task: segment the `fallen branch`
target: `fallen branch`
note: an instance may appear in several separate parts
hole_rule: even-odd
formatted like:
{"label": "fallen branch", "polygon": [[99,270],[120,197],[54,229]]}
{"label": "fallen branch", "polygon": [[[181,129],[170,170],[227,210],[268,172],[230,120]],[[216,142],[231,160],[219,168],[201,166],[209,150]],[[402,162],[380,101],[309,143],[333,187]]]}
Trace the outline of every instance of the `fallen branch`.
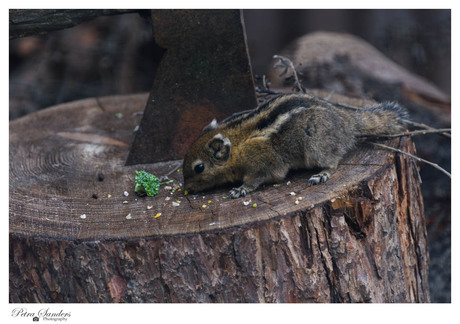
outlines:
{"label": "fallen branch", "polygon": [[409,153],[396,148],[391,147],[383,144],[371,142],[366,142],[375,146],[376,146],[390,150],[406,155],[420,162],[422,162],[428,164],[444,173],[451,178],[451,174],[447,171],[438,165],[429,161],[423,159]]}

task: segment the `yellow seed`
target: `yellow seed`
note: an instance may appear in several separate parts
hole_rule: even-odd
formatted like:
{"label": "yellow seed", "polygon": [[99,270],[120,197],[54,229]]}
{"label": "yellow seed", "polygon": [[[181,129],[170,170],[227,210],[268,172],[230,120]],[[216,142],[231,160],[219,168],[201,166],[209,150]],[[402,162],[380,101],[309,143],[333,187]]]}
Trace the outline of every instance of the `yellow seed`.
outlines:
{"label": "yellow seed", "polygon": [[206,208],[207,207],[204,203],[202,206],[202,208]]}
{"label": "yellow seed", "polygon": [[257,208],[257,204],[255,202],[253,205],[253,208]]}
{"label": "yellow seed", "polygon": [[208,204],[211,204],[211,200],[210,201],[209,199]]}
{"label": "yellow seed", "polygon": [[188,191],[186,189],[184,192],[184,195],[188,195]]}
{"label": "yellow seed", "polygon": [[161,216],[161,213],[157,213],[155,216],[155,218],[157,218]]}

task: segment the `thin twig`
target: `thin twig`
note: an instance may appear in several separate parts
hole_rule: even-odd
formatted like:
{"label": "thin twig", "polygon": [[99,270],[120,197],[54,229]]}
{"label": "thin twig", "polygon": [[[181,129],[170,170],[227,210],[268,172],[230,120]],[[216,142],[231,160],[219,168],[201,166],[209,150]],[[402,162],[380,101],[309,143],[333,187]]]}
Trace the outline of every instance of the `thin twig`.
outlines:
{"label": "thin twig", "polygon": [[268,89],[260,89],[258,86],[257,88],[256,86],[255,91],[262,94],[269,94],[267,95],[276,94],[283,94],[282,92],[278,92]]}
{"label": "thin twig", "polygon": [[363,137],[369,137],[376,138],[374,137],[383,138],[392,138],[406,136],[427,135],[425,134],[440,133],[449,132],[452,130],[449,128],[443,128],[445,129],[418,130],[410,131],[398,134],[374,135],[360,135]]}
{"label": "thin twig", "polygon": [[423,159],[409,153],[396,148],[391,147],[383,144],[371,142],[366,142],[368,143],[379,147],[398,152],[399,153],[406,155],[420,162],[422,162],[428,164],[444,173],[451,178],[451,174],[447,171],[438,165],[429,161]]}
{"label": "thin twig", "polygon": [[421,184],[423,183],[422,180],[421,176],[417,167],[416,163],[414,159],[410,159],[414,174],[416,174],[419,182]]}
{"label": "thin twig", "polygon": [[283,75],[287,72],[288,68],[291,68],[291,71],[292,69],[295,80],[295,84],[299,90],[300,92],[305,93],[305,89],[302,86],[299,80],[297,72],[292,61],[289,59],[285,57],[278,55],[274,55],[273,58],[278,59],[279,59],[279,63],[274,65],[274,68],[280,68],[284,67],[285,68],[281,75]]}
{"label": "thin twig", "polygon": [[335,92],[335,90],[334,90],[330,91],[330,92],[326,98],[322,98],[326,101],[329,102],[329,101],[332,97]]}
{"label": "thin twig", "polygon": [[269,90],[268,84],[267,83],[266,76],[264,73],[262,80],[263,85],[265,90]]}
{"label": "thin twig", "polygon": [[[429,130],[434,130],[436,129],[432,127],[422,123],[419,123],[404,119],[403,122],[407,123],[406,124],[421,128]],[[443,132],[441,134],[447,137],[451,138],[451,134]]]}
{"label": "thin twig", "polygon": [[340,103],[332,101],[329,100],[331,96],[331,94],[329,94],[326,98],[320,97],[316,97],[332,105],[339,106],[343,108],[354,110],[358,110],[362,109],[362,107],[358,107],[342,103]]}

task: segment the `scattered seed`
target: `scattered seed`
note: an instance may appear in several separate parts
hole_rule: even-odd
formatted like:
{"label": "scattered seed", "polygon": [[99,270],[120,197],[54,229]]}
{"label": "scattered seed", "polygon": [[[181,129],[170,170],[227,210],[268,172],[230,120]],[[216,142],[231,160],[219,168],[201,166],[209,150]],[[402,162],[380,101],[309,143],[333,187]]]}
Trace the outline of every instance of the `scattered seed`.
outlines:
{"label": "scattered seed", "polygon": [[184,192],[184,195],[188,195],[188,191],[186,189]]}
{"label": "scattered seed", "polygon": [[150,205],[146,207],[148,208],[147,209],[149,210],[153,208],[154,207]]}
{"label": "scattered seed", "polygon": [[174,201],[172,203],[173,206],[178,206],[181,204]]}
{"label": "scattered seed", "polygon": [[124,196],[128,197],[129,195],[130,194],[126,191],[124,191]]}
{"label": "scattered seed", "polygon": [[253,206],[253,208],[257,208],[257,203],[254,203]]}
{"label": "scattered seed", "polygon": [[107,197],[110,198],[111,198],[111,194],[108,194]]}
{"label": "scattered seed", "polygon": [[203,203],[202,208],[206,208],[208,206],[204,204]]}
{"label": "scattered seed", "polygon": [[128,201],[123,201],[122,203],[124,204],[128,204]]}
{"label": "scattered seed", "polygon": [[126,214],[126,219],[132,219],[131,213],[130,212],[127,216]]}
{"label": "scattered seed", "polygon": [[246,206],[248,206],[251,201],[251,200],[247,201],[243,201],[243,204]]}
{"label": "scattered seed", "polygon": [[157,218],[161,216],[161,213],[157,213],[154,217]]}
{"label": "scattered seed", "polygon": [[290,193],[291,196],[295,196],[297,194],[294,192],[290,192]]}
{"label": "scattered seed", "polygon": [[87,215],[86,217],[86,214],[83,214],[79,217],[82,219],[86,219]]}
{"label": "scattered seed", "polygon": [[167,201],[171,199],[171,197],[167,196],[165,199],[165,201]]}

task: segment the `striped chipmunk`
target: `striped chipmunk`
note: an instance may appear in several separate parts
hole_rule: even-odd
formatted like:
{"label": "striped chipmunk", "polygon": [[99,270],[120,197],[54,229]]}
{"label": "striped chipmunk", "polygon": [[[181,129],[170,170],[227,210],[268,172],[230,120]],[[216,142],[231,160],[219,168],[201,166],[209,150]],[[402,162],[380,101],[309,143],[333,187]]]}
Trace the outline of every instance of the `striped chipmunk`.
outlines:
{"label": "striped chipmunk", "polygon": [[407,112],[395,103],[386,102],[367,108],[352,110],[338,108],[324,100],[305,94],[286,94],[272,98],[255,109],[237,113],[218,123],[215,119],[203,129],[202,133],[191,146],[184,159],[183,168],[185,190],[191,193],[200,192],[230,183],[241,185],[232,189],[228,195],[232,198],[237,198],[255,190],[262,184],[278,182],[284,179],[289,170],[304,168],[319,168],[323,170],[309,178],[308,185],[317,184],[327,181],[344,155],[354,147],[360,136],[373,136],[393,134],[404,129],[404,121],[407,117]]}

